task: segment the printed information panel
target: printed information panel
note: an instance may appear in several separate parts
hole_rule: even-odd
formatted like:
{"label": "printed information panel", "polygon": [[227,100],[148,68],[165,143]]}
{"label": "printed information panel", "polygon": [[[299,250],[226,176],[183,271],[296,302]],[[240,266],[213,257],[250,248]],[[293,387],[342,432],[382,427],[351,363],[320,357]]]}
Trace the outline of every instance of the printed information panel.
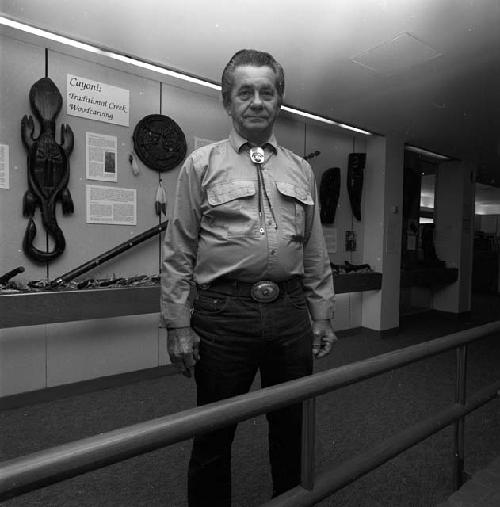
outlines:
{"label": "printed information panel", "polygon": [[109,181],[117,182],[117,167],[116,163],[117,157],[117,140],[116,136],[104,135],[90,132],[86,132],[86,178],[90,180]]}
{"label": "printed information panel", "polygon": [[90,185],[86,185],[86,193],[87,223],[98,223],[122,225],[136,225],[136,211],[137,207],[136,196],[136,189],[131,189]]}

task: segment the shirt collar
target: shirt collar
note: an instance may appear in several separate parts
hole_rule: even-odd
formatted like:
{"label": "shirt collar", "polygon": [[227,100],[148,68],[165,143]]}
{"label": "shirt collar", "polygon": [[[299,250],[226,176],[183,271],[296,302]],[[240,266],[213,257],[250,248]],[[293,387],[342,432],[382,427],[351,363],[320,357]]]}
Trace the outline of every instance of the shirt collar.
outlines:
{"label": "shirt collar", "polygon": [[[233,128],[229,136],[229,140],[231,145],[236,152],[239,153],[243,146],[249,142],[238,134],[234,128]],[[263,146],[269,146],[276,154],[277,152],[278,145],[276,138],[273,133],[268,140]]]}

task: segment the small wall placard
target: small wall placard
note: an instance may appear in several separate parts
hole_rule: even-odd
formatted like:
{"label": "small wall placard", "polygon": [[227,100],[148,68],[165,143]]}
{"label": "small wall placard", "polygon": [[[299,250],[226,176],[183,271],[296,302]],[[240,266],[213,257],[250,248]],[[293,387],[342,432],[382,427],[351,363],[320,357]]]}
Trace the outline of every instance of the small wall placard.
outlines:
{"label": "small wall placard", "polygon": [[124,89],[78,76],[67,74],[67,114],[104,122],[125,126],[129,127],[129,90]]}

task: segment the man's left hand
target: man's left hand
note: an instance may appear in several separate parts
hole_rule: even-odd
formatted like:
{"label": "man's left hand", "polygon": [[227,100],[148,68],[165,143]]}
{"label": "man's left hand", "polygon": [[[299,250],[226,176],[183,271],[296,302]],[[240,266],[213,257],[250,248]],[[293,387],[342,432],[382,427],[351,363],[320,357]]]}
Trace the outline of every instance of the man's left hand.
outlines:
{"label": "man's left hand", "polygon": [[324,319],[320,320],[316,320],[312,321],[313,339],[313,356],[318,359],[327,355],[330,353],[333,343],[337,341],[338,339],[334,331],[329,319]]}

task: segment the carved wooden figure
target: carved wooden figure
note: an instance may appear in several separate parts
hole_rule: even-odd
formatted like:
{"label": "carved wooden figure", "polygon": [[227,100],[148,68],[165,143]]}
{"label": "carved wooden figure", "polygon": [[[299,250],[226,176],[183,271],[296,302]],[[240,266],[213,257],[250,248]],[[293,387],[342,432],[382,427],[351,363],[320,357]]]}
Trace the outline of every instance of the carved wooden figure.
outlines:
{"label": "carved wooden figure", "polygon": [[[37,262],[49,262],[61,255],[65,248],[66,242],[62,231],[57,223],[55,211],[57,201],[61,201],[63,214],[73,213],[74,207],[70,193],[67,187],[70,172],[69,157],[72,152],[74,144],[74,138],[73,133],[69,125],[61,125],[61,144],[57,143],[55,139],[55,120],[62,107],[62,96],[53,81],[47,77],[43,77],[31,87],[29,95],[31,108],[40,125],[40,135],[34,139],[35,124],[31,115],[22,117],[21,130],[22,140],[28,152],[28,187],[23,200],[23,215],[29,218],[23,242],[23,249],[26,255]],[[40,208],[43,226],[55,242],[52,251],[43,251],[32,245],[36,235],[36,226],[33,219],[36,208]]]}
{"label": "carved wooden figure", "polygon": [[361,205],[362,193],[366,155],[365,153],[350,153],[348,159],[347,186],[348,194],[353,215],[358,221],[361,221]]}
{"label": "carved wooden figure", "polygon": [[319,188],[320,212],[320,219],[322,224],[333,224],[334,222],[339,199],[341,175],[339,167],[334,167],[328,169],[323,173]]}

